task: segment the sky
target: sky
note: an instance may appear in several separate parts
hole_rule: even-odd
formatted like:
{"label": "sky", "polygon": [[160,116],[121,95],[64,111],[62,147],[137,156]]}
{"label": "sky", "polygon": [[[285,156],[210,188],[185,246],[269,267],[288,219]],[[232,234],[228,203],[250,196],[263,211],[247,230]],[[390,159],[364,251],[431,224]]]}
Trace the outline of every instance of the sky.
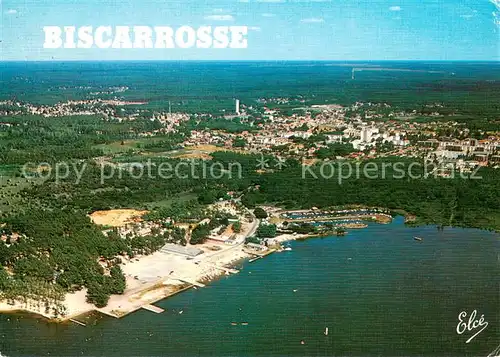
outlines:
{"label": "sky", "polygon": [[[0,0],[0,61],[81,60],[450,60],[475,60],[500,61],[500,0],[213,0],[209,1],[199,0]],[[44,26],[98,26],[102,25],[122,25],[171,26],[175,28],[182,26],[249,26],[248,47],[244,49],[73,49],[44,49]]]}

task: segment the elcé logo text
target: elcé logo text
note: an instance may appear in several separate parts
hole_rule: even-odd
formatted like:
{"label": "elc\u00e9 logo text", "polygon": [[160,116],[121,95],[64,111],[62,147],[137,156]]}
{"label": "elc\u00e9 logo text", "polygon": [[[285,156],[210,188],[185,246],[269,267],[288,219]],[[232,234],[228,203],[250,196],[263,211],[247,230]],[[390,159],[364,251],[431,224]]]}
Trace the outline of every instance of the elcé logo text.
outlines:
{"label": "elc\u00e9 logo text", "polygon": [[469,317],[468,321],[466,321],[467,315],[468,315],[466,311],[460,312],[458,318],[458,323],[456,329],[457,334],[461,335],[466,332],[476,332],[465,342],[468,343],[470,342],[489,325],[485,319],[483,313],[480,318],[476,320],[477,310],[473,310]]}
{"label": "elc\u00e9 logo text", "polygon": [[249,47],[247,38],[248,26],[202,26],[196,29],[189,26],[182,26],[176,29],[165,26],[157,26],[153,27],[147,26],[100,26],[96,27],[88,26],[77,27],[73,26],[45,26],[43,29],[45,36],[43,47],[47,49],[88,49],[92,48],[109,49],[142,49],[201,48],[222,48],[243,49]]}

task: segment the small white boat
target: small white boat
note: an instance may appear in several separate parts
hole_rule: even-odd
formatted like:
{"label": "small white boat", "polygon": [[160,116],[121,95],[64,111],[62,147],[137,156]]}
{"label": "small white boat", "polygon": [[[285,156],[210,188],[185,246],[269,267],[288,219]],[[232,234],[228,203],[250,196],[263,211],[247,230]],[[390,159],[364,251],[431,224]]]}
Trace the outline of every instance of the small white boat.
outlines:
{"label": "small white boat", "polygon": [[290,251],[293,249],[291,247],[288,247],[284,248],[284,251]]}
{"label": "small white boat", "polygon": [[183,310],[182,310],[178,313],[181,314],[183,313]]}
{"label": "small white boat", "polygon": [[327,336],[328,336],[328,335],[329,330],[327,326],[325,329],[324,335]]}

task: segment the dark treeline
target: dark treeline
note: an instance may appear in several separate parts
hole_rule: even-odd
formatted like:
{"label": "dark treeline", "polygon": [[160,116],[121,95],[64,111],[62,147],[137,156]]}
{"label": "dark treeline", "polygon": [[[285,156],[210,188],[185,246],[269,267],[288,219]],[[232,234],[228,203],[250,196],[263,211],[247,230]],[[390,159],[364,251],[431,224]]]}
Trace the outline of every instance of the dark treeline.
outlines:
{"label": "dark treeline", "polygon": [[[288,160],[286,168],[271,174],[257,174],[251,170],[253,161],[249,156],[242,160],[240,155],[229,153],[214,153],[215,158],[227,164],[236,160],[245,163],[243,171],[246,175],[243,180],[239,181],[240,187],[247,185],[251,188],[243,195],[242,202],[250,208],[258,204],[273,203],[289,208],[306,208],[356,204],[385,207],[396,210],[401,209],[418,216],[422,223],[463,226],[500,230],[500,179],[498,170],[487,168],[481,169],[474,177],[462,178],[457,171],[454,178],[444,178],[431,175],[426,178],[422,167],[409,165],[419,160],[396,158],[359,163],[359,170],[352,161],[352,176],[339,180],[339,164],[333,164],[336,172],[330,171],[330,166],[320,163],[306,170],[296,160]],[[404,175],[393,166],[399,162],[404,166]],[[348,176],[348,170],[346,165],[341,175]],[[368,176],[363,174],[363,168],[368,165]],[[408,172],[420,178],[410,178]],[[378,167],[378,171],[371,168],[375,163]],[[383,164],[391,165],[382,171]],[[231,183],[232,188],[237,184]],[[359,179],[356,172],[360,172]]]}
{"label": "dark treeline", "polygon": [[[184,192],[190,192],[198,195],[198,201],[152,211],[149,216],[153,219],[172,217],[183,219],[189,217],[202,218],[200,205],[211,203],[221,198],[228,199],[227,192],[234,191],[243,193],[242,202],[250,207],[265,203],[276,203],[288,208],[305,208],[352,204],[363,204],[404,210],[419,217],[423,222],[447,225],[461,225],[483,228],[500,229],[499,209],[500,183],[498,170],[483,168],[476,175],[482,179],[462,178],[457,171],[454,178],[444,178],[431,175],[425,178],[423,168],[419,166],[409,166],[413,162],[421,162],[416,159],[389,158],[362,163],[346,162],[342,165],[349,164],[353,170],[351,177],[339,180],[338,163],[327,164],[320,162],[314,166],[305,168],[296,160],[289,159],[283,169],[263,174],[255,172],[258,156],[223,152],[212,153],[214,159],[210,164],[218,163],[227,168],[237,162],[242,172],[225,175],[217,179],[203,176],[201,164],[192,172],[190,167],[180,171],[185,177],[162,179],[155,174],[156,164],[152,170],[152,178],[144,176],[139,180],[125,170],[121,175],[116,174],[102,184],[100,180],[101,172],[99,166],[89,166],[78,185],[72,184],[76,178],[71,177],[61,184],[51,180],[28,189],[23,193],[26,202],[38,201],[55,208],[71,207],[88,211],[122,207],[145,208],[146,203],[157,201],[161,197],[173,197]],[[377,165],[379,171],[368,168],[368,178],[362,173],[366,165]],[[168,162],[174,166],[179,160],[158,159],[155,163]],[[394,164],[402,165],[397,172]],[[347,165],[342,175],[347,175]],[[410,167],[413,178],[409,176]],[[336,171],[332,172],[330,164]],[[383,164],[388,166],[382,170]]]}
{"label": "dark treeline", "polygon": [[[92,158],[103,154],[102,150],[96,149],[94,145],[110,143],[114,141],[139,138],[139,133],[152,131],[163,127],[159,121],[143,120],[124,121],[120,122],[114,119],[105,120],[98,116],[79,116],[48,118],[37,116],[18,116],[14,117],[2,117],[2,123],[7,125],[0,125],[0,164],[18,164],[22,165],[28,162],[54,162],[63,160]],[[177,136],[168,137],[163,141],[174,142],[182,141],[182,132]]]}
{"label": "dark treeline", "polygon": [[[172,197],[181,193],[192,192],[198,195],[198,201],[205,204],[214,202],[225,195],[229,186],[229,178],[219,180],[204,176],[203,165],[198,160],[193,169],[189,166],[192,163],[188,162],[177,171],[178,177],[173,171],[167,176],[161,176],[160,163],[168,163],[173,168],[181,160],[169,159],[154,159],[149,167],[146,162],[141,169],[132,166],[121,168],[109,166],[102,167],[94,162],[87,162],[82,176],[79,181],[74,169],[67,178],[56,181],[56,170],[51,171],[51,177],[45,181],[43,185],[36,185],[25,190],[21,193],[27,206],[39,203],[43,207],[57,208],[70,207],[91,211],[124,207],[137,207],[146,208],[145,204]],[[161,216],[169,215],[180,218],[182,214],[173,212],[171,207],[167,212],[158,211],[154,215]],[[217,176],[220,170],[214,170]],[[23,205],[19,205],[20,210]]]}
{"label": "dark treeline", "polygon": [[[234,191],[243,193],[242,202],[250,207],[265,203],[276,203],[288,208],[305,208],[352,204],[364,204],[404,210],[419,217],[423,222],[447,225],[463,225],[483,228],[500,229],[499,211],[500,183],[498,170],[483,168],[477,174],[481,179],[463,178],[455,171],[455,178],[423,177],[424,171],[420,166],[411,168],[411,174],[421,178],[410,178],[408,171],[411,163],[419,160],[401,159],[385,159],[359,164],[351,163],[353,171],[352,176],[339,181],[339,172],[332,172],[329,166],[321,162],[310,168],[305,169],[296,160],[288,159],[285,169],[263,174],[257,173],[255,169],[258,157],[227,152],[213,153],[214,161],[226,167],[236,162],[241,166],[241,175],[224,176],[219,179],[203,177],[201,165],[193,173],[188,167],[183,178],[158,179],[153,169],[153,178],[142,177],[139,181],[126,171],[105,181],[104,186],[100,181],[100,168],[96,166],[88,168],[78,185],[71,184],[73,178],[58,184],[50,180],[41,185],[27,189],[24,193],[26,201],[38,200],[56,208],[71,207],[88,211],[122,207],[144,208],[146,203],[155,201],[162,197],[171,197],[184,192],[192,192],[198,196],[198,201],[152,211],[149,216],[153,219],[169,217],[184,218],[191,216],[199,219],[202,215],[199,204],[208,204],[227,197],[227,192]],[[378,173],[370,169],[368,178],[363,173],[364,166],[375,164],[379,167]],[[404,173],[395,170],[394,166],[398,161],[403,165]],[[172,166],[179,160],[168,160]],[[382,164],[388,165],[382,173]],[[157,164],[165,161],[158,159]]]}
{"label": "dark treeline", "polygon": [[98,227],[92,224],[84,212],[63,210],[43,211],[39,210],[4,220],[6,224],[3,229],[4,233],[14,232],[20,235],[17,240],[8,244],[0,241],[0,254],[2,265],[12,268],[14,275],[6,278],[11,281],[12,288],[1,291],[5,296],[14,298],[17,293],[14,282],[32,278],[49,283],[55,283],[66,291],[75,291],[84,287],[88,288],[88,301],[102,307],[111,293],[118,293],[123,290],[124,277],[120,270],[114,269],[112,276],[105,276],[103,267],[97,262],[99,258],[113,260],[115,256],[129,250],[125,240],[117,239],[110,239],[104,235]]}

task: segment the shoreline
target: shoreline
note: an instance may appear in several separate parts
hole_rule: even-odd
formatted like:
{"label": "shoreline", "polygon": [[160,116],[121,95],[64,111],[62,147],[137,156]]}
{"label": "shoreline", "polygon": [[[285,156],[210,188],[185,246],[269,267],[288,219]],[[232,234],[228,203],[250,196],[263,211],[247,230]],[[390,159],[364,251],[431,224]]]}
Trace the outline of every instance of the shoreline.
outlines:
{"label": "shoreline", "polygon": [[[97,312],[115,318],[120,318],[132,313],[144,307],[158,302],[187,290],[204,286],[223,277],[240,272],[234,267],[259,255],[248,251],[242,242],[232,247],[221,243],[208,242],[194,247],[202,249],[204,253],[195,257],[191,257],[158,251],[146,256],[141,256],[130,259],[122,259],[121,266],[126,279],[126,289],[122,295],[111,295],[108,304],[102,309],[86,302],[86,289],[70,293],[66,293],[63,301],[49,304],[48,311],[45,304],[32,301],[26,303],[17,301],[12,305],[0,300],[0,313],[15,313],[30,314],[57,323],[62,323],[93,312]],[[271,245],[278,246],[290,241],[321,237],[317,234],[310,234],[284,233],[268,240]],[[54,315],[54,308],[58,304],[65,306],[65,315]],[[257,227],[249,225],[246,230],[248,236]],[[268,255],[278,250],[273,249]],[[378,220],[378,223],[389,223]]]}
{"label": "shoreline", "polygon": [[[123,295],[112,295],[106,307],[100,308],[86,302],[86,288],[72,293],[67,293],[64,300],[58,303],[66,307],[67,314],[54,317],[53,310],[56,304],[49,304],[49,312],[46,312],[45,303],[32,301],[25,303],[15,299],[15,304],[10,304],[5,300],[0,301],[0,314],[22,314],[31,315],[36,318],[41,318],[53,323],[64,323],[81,316],[96,312],[115,318],[121,318],[139,310],[144,306],[156,303],[178,294],[187,290],[203,286],[231,274],[228,270],[239,272],[233,269],[253,256],[236,247],[235,251],[219,252],[220,257],[206,256],[207,262],[196,263],[181,257],[172,255],[165,259],[165,254],[158,251],[150,255],[140,257],[138,261],[130,261],[121,265],[126,277],[127,287]],[[137,268],[150,266],[152,260],[164,259],[169,263],[175,261],[180,264],[190,263],[190,269],[183,269],[191,274],[171,277],[171,274],[140,284],[130,274]]]}
{"label": "shoreline", "polygon": [[[163,277],[139,287],[133,285],[129,287],[130,276],[126,276],[127,288],[123,295],[112,295],[106,307],[100,308],[85,302],[86,289],[71,293],[65,294],[65,300],[61,302],[68,310],[67,315],[55,317],[53,314],[44,312],[45,307],[38,309],[30,308],[18,301],[12,306],[5,301],[0,301],[0,314],[20,314],[31,315],[36,318],[41,318],[53,323],[64,323],[81,316],[96,312],[114,318],[121,318],[139,310],[144,306],[162,301],[185,291],[198,288],[195,284],[186,283],[176,278]],[[241,248],[236,250],[232,256],[226,256],[218,260],[221,267],[203,265],[196,274],[196,282],[203,285],[207,285],[229,275],[221,268],[234,269],[242,263],[250,260],[254,256]],[[297,235],[283,234],[274,238],[276,243],[282,243],[310,236],[306,234]],[[149,263],[142,259],[158,255],[159,251],[150,255],[139,258],[139,263]],[[136,300],[129,305],[125,305],[125,300]],[[126,262],[122,268],[132,262]],[[51,312],[54,305],[50,305]],[[207,265],[212,265],[211,260]]]}

